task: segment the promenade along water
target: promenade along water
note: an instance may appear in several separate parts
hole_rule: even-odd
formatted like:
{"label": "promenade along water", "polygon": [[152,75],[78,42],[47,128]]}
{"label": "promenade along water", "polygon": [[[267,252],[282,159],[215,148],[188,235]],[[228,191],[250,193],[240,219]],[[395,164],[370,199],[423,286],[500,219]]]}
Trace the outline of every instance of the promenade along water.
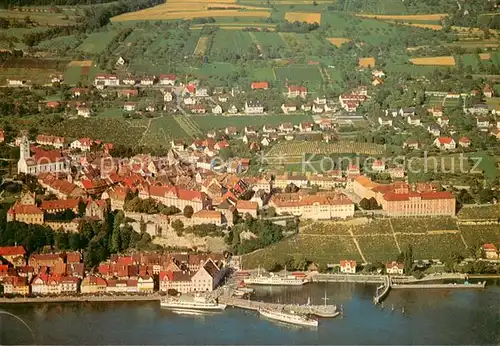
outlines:
{"label": "promenade along water", "polygon": [[[414,290],[408,289],[391,291],[384,303],[385,308],[373,304],[373,296],[377,285],[369,284],[337,283],[316,283],[298,287],[257,287],[254,299],[261,301],[285,303],[306,303],[310,297],[312,304],[321,304],[326,290],[330,302],[343,307],[345,318],[320,319],[319,327],[313,330],[281,324],[259,317],[256,312],[229,308],[219,313],[192,315],[180,315],[160,308],[159,302],[107,302],[32,304],[0,304],[1,309],[17,316],[27,323],[34,332],[33,338],[23,324],[11,316],[1,314],[0,344],[34,343],[39,344],[247,344],[421,344],[500,344],[500,281],[489,281],[486,290]],[[405,313],[400,312],[404,305]]]}

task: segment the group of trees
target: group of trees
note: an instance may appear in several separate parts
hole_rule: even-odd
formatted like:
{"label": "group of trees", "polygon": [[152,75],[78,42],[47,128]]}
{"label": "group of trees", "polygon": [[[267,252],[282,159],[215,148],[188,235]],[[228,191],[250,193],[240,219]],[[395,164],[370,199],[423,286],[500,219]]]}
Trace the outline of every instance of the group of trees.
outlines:
{"label": "group of trees", "polygon": [[137,196],[135,196],[129,199],[126,199],[124,206],[124,211],[130,211],[134,212],[152,214],[156,214],[160,213],[166,215],[171,215],[176,214],[180,212],[180,210],[174,206],[167,206],[151,198],[146,199],[142,199]]}

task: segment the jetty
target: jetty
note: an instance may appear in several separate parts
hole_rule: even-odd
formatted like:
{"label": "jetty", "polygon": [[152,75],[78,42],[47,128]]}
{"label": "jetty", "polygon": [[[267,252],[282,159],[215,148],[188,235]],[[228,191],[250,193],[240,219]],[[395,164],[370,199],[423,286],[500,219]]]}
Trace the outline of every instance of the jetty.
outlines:
{"label": "jetty", "polygon": [[380,284],[386,282],[386,275],[372,275],[354,274],[356,275],[350,274],[316,274],[309,277],[310,282],[331,282],[354,283],[359,283]]}
{"label": "jetty", "polygon": [[292,311],[299,314],[310,314],[322,317],[334,317],[338,315],[337,307],[334,305],[312,305],[284,304],[270,303],[230,297],[220,296],[218,302],[226,304],[229,306],[235,307],[243,309],[257,311],[262,308],[280,310],[290,312]]}
{"label": "jetty", "polygon": [[391,287],[391,279],[388,275],[384,276],[384,282],[382,286],[381,287],[377,287],[377,290],[373,300],[375,304],[378,304],[384,300],[387,296]]}

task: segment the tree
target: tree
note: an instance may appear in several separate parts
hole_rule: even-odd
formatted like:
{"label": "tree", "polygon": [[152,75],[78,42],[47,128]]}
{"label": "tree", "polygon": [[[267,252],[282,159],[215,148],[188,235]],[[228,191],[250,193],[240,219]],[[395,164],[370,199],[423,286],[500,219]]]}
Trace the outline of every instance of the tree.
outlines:
{"label": "tree", "polygon": [[86,209],[86,203],[81,200],[79,203],[78,208],[78,214],[81,218],[82,217],[85,215]]}
{"label": "tree", "polygon": [[191,218],[194,213],[193,207],[189,205],[188,205],[184,207],[183,214],[186,218]]}
{"label": "tree", "polygon": [[370,210],[370,204],[368,199],[364,198],[359,202],[360,209],[361,208],[365,210]]}
{"label": "tree", "polygon": [[141,215],[140,224],[140,233],[143,234],[146,232],[147,226],[142,216]]}
{"label": "tree", "polygon": [[178,235],[181,234],[182,234],[183,228],[184,230],[184,225],[182,221],[177,219],[178,220],[174,220],[171,224],[171,226]]}

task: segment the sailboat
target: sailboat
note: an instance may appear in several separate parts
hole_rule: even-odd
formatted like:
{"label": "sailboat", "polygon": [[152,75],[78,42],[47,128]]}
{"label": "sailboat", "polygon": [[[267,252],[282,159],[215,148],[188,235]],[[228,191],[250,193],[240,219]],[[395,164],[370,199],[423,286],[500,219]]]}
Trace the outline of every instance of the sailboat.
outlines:
{"label": "sailboat", "polygon": [[325,301],[323,306],[318,306],[316,307],[316,311],[314,314],[320,317],[329,317],[334,318],[332,317],[336,317],[341,314],[340,313],[335,305],[331,306],[327,305],[327,300],[330,300],[327,296],[326,289],[324,298],[321,299]]}

